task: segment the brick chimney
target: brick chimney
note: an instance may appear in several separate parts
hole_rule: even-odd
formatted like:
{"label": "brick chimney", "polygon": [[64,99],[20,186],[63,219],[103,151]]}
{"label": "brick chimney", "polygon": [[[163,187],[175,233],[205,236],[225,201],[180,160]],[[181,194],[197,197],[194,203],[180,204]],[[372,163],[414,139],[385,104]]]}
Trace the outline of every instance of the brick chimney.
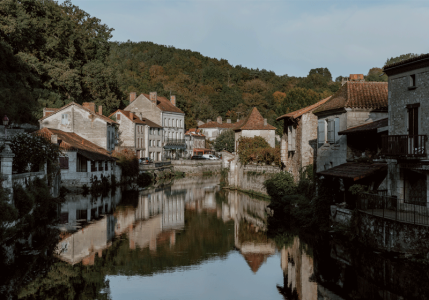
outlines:
{"label": "brick chimney", "polygon": [[56,144],[58,144],[58,136],[54,134],[52,134],[51,137],[51,143]]}
{"label": "brick chimney", "polygon": [[222,117],[220,116],[217,117],[217,122],[220,124],[222,124]]}
{"label": "brick chimney", "polygon": [[130,92],[130,103],[132,103],[136,98],[136,92]]}
{"label": "brick chimney", "polygon": [[231,119],[227,119],[227,123],[230,124],[231,123]]}
{"label": "brick chimney", "polygon": [[176,106],[176,96],[175,95],[171,95],[170,98],[171,103],[175,106]]}
{"label": "brick chimney", "polygon": [[99,107],[98,105],[98,114],[101,115],[103,114],[102,108],[101,104]]}
{"label": "brick chimney", "polygon": [[157,92],[150,92],[150,101],[154,104],[156,105],[157,103]]}
{"label": "brick chimney", "polygon": [[350,81],[357,81],[361,82],[364,81],[364,75],[362,74],[350,74]]}
{"label": "brick chimney", "polygon": [[267,126],[267,120],[268,119],[264,118],[264,126]]}
{"label": "brick chimney", "polygon": [[95,113],[95,103],[91,102],[85,102],[81,105],[85,108],[88,109],[94,113]]}
{"label": "brick chimney", "polygon": [[211,119],[207,119],[207,123],[211,122]]}

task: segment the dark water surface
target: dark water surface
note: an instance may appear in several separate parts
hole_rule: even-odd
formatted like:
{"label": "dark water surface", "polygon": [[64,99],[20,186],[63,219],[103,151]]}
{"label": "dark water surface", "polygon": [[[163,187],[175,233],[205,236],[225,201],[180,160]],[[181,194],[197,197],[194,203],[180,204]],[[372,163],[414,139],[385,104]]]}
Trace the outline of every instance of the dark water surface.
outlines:
{"label": "dark water surface", "polygon": [[195,178],[191,177],[177,180],[172,185],[135,192],[118,192],[97,198],[69,195],[61,210],[62,225],[21,235],[1,247],[0,299],[242,299],[298,299],[302,300],[337,299],[428,299],[429,282],[427,268],[384,257],[378,254],[346,246],[329,237],[301,236],[290,234],[270,239],[267,235],[267,216],[265,209],[268,203],[234,191],[220,190],[218,177]]}

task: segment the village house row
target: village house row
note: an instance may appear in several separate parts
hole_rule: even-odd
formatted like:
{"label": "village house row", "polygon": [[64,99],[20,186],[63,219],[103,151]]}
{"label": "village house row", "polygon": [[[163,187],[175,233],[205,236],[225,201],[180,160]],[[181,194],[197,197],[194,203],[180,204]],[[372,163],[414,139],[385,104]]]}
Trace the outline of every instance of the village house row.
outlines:
{"label": "village house row", "polygon": [[276,119],[284,121],[284,131],[281,141],[281,159],[285,168],[298,180],[301,172],[307,166],[313,165],[317,175],[321,178],[328,177],[340,179],[341,193],[337,202],[345,202],[351,209],[355,204],[348,188],[355,184],[362,184],[383,195],[397,199],[401,202],[425,207],[429,207],[428,181],[429,161],[427,150],[429,123],[429,104],[426,98],[429,93],[429,53],[408,60],[385,66],[383,70],[389,77],[388,82],[365,82],[363,74],[352,74],[348,79],[343,80],[341,88],[333,95],[315,104],[281,116]]}

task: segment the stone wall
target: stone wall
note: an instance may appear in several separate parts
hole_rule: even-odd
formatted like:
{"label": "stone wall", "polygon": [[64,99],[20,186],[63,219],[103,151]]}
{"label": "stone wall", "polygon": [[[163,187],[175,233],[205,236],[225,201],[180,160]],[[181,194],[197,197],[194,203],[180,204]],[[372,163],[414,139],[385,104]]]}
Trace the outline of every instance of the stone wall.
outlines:
{"label": "stone wall", "polygon": [[222,165],[222,161],[220,160],[213,161],[195,160],[172,160],[171,162],[174,167],[174,171],[184,172],[188,175],[200,175],[207,172],[211,172],[216,173],[221,171]]}
{"label": "stone wall", "polygon": [[143,117],[148,119],[157,124],[162,126],[161,111],[158,107],[154,104],[142,94],[141,94],[123,110],[128,111],[134,112],[136,113],[138,117]]}

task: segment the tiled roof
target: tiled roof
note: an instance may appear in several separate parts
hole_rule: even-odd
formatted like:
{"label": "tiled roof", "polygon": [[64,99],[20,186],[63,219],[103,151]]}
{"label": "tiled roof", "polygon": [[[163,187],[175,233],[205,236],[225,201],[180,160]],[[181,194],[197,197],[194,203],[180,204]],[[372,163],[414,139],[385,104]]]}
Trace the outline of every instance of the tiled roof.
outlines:
{"label": "tiled roof", "polygon": [[387,164],[383,163],[365,163],[349,162],[332,168],[324,171],[318,172],[317,174],[326,176],[330,176],[344,178],[349,178],[355,181],[369,176],[375,174],[379,172],[387,172]]}
{"label": "tiled roof", "polygon": [[201,133],[201,130],[194,128],[192,128],[188,130],[185,134],[185,135],[189,135],[201,137],[205,137],[205,135]]}
{"label": "tiled roof", "polygon": [[150,127],[158,128],[162,128],[163,127],[150,120],[145,118],[140,119],[138,116],[129,111],[126,111],[119,109],[113,113],[108,117],[110,117],[117,113],[117,112],[121,112],[121,113],[133,122],[139,124],[147,125]]}
{"label": "tiled roof", "polygon": [[313,111],[315,109],[326,102],[327,100],[331,98],[331,96],[330,96],[326,98],[322,100],[321,100],[314,104],[300,109],[296,111],[283,115],[277,118],[276,120],[280,120],[286,118],[290,118],[295,119],[306,113]]}
{"label": "tiled roof", "polygon": [[377,132],[377,129],[380,128],[388,126],[388,118],[384,118],[384,119],[379,120],[368,123],[350,128],[346,130],[338,132],[339,135],[344,135],[358,133],[364,133],[369,131],[373,131]]}
{"label": "tiled roof", "polygon": [[313,113],[318,113],[326,111],[344,108],[382,109],[387,111],[388,99],[388,82],[358,82],[348,81],[324,104],[317,108]]}
{"label": "tiled roof", "polygon": [[424,59],[429,58],[429,53],[425,54],[424,54],[414,57],[401,61],[389,64],[390,65],[385,65],[383,68],[384,71],[390,68],[399,66],[411,63],[411,62],[415,62]]}
{"label": "tiled roof", "polygon": [[118,123],[109,118],[103,115],[101,115],[88,109],[77,103],[73,102],[70,103],[60,108],[56,109],[56,111],[52,114],[47,115],[39,120],[40,121],[41,121],[54,114],[58,113],[58,112],[63,110],[68,107],[74,105],[80,108],[101,119],[102,119],[108,123],[112,124],[116,124]]}
{"label": "tiled roof", "polygon": [[[157,106],[160,110],[170,112],[183,113],[184,115],[184,112],[182,111],[177,107],[172,104],[171,101],[166,98],[161,96],[157,96]],[[142,94],[148,99],[150,99],[150,95],[148,94]]]}
{"label": "tiled roof", "polygon": [[212,121],[198,126],[198,128],[231,128],[231,129],[235,127],[236,123],[219,123],[216,121]]}
{"label": "tiled roof", "polygon": [[50,140],[52,135],[57,135],[60,145],[59,145],[62,150],[69,151],[76,151],[83,156],[93,161],[107,160],[114,161],[117,159],[113,158],[107,150],[89,141],[74,133],[66,132],[56,129],[43,128],[33,133],[39,135],[40,135]]}
{"label": "tiled roof", "polygon": [[264,125],[264,119],[257,109],[255,106],[249,116],[242,121],[238,125],[234,127],[234,130],[274,130],[277,128],[267,123],[267,125]]}
{"label": "tiled roof", "polygon": [[250,268],[251,268],[252,272],[256,274],[259,269],[261,266],[266,260],[268,255],[266,255],[259,253],[246,253],[248,254],[243,254],[243,256]]}

